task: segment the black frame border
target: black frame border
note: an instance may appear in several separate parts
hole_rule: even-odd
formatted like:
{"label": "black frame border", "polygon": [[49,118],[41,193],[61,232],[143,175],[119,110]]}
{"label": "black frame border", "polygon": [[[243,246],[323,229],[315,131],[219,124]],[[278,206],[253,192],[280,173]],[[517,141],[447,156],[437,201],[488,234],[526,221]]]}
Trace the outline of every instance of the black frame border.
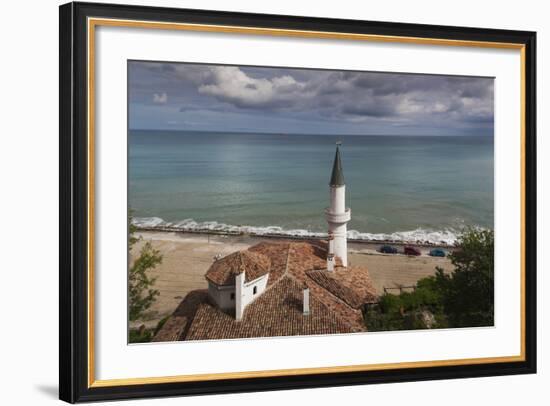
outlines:
{"label": "black frame border", "polygon": [[[276,390],[474,377],[536,373],[536,104],[536,32],[381,22],[228,12],[75,2],[62,5],[59,9],[60,28],[59,35],[59,124],[60,128],[59,143],[59,215],[60,219],[59,262],[59,398],[70,403],[89,401]],[[221,380],[101,387],[88,387],[87,268],[87,211],[88,205],[87,182],[87,17],[131,19],[137,20],[335,32],[505,43],[513,43],[525,46],[525,197],[525,259],[525,361],[487,364],[413,368],[358,372],[330,373],[262,378],[226,379]]]}

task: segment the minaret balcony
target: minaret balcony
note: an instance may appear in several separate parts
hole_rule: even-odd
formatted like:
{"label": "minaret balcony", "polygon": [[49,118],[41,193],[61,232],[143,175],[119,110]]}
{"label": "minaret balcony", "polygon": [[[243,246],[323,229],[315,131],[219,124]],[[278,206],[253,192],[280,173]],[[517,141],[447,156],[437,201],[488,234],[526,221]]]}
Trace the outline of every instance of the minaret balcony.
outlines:
{"label": "minaret balcony", "polygon": [[349,208],[345,208],[347,209],[343,212],[337,212],[339,213],[332,212],[330,207],[325,209],[325,214],[327,222],[334,223],[345,223],[350,221],[351,217],[351,209]]}

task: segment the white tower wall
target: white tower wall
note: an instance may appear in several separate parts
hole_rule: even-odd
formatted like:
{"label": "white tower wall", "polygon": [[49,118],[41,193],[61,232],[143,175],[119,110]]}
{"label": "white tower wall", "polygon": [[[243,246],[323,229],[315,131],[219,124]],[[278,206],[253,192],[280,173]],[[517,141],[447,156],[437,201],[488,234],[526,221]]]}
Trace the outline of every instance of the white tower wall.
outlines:
{"label": "white tower wall", "polygon": [[345,211],[345,193],[346,187],[344,185],[337,187],[330,187],[330,203],[331,203],[330,207],[333,213],[341,213]]}
{"label": "white tower wall", "polygon": [[333,235],[334,241],[333,245],[335,257],[340,258],[344,267],[348,267],[347,248],[347,222],[349,222],[351,218],[351,210],[345,207],[345,185],[339,186],[330,186],[330,194],[331,206],[326,211],[326,217],[328,224],[328,232]]}
{"label": "white tower wall", "polygon": [[344,224],[340,224],[335,226],[333,231],[334,239],[334,249],[336,258],[340,258],[344,267],[347,267],[347,226],[344,222]]}
{"label": "white tower wall", "polygon": [[[338,142],[330,181],[330,207],[326,209],[325,213],[328,224],[328,230],[329,234],[333,239],[333,253],[335,257],[340,259],[344,267],[348,267],[347,248],[347,224],[351,218],[351,210],[346,207],[345,196],[346,198],[346,191],[339,149],[339,144]],[[326,267],[330,269],[330,264]]]}

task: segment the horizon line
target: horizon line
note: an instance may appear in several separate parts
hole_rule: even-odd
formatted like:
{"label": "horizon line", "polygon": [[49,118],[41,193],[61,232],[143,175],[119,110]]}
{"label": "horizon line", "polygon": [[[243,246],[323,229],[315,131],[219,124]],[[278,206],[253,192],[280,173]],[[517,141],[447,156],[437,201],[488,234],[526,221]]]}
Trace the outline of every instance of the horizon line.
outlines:
{"label": "horizon line", "polygon": [[297,133],[291,132],[269,131],[238,131],[234,130],[230,131],[224,130],[196,130],[174,129],[137,128],[129,128],[128,131],[151,131],[174,132],[185,132],[208,133],[246,134],[284,135],[328,136],[374,136],[378,136],[382,137],[386,136],[391,137],[464,137],[494,137],[494,133],[488,134],[449,134],[445,135],[421,134],[365,134],[349,133],[345,134],[337,133]]}

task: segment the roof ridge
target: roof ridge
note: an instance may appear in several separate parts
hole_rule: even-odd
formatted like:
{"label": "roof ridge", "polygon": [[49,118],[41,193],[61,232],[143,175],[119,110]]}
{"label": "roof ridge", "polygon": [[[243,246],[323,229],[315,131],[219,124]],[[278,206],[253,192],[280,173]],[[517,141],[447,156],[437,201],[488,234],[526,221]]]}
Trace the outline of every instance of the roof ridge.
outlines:
{"label": "roof ridge", "polygon": [[287,274],[288,266],[288,262],[290,250],[290,243],[291,245],[290,241],[288,244],[287,253],[287,259],[285,267],[285,270],[281,276],[270,285],[266,286],[266,287],[262,293],[261,296],[263,296],[270,290],[280,282]]}
{"label": "roof ridge", "polygon": [[[315,285],[329,294],[332,298],[336,299],[336,302],[347,307],[348,308],[353,311],[357,311],[359,310],[354,308],[334,294],[321,286],[314,280],[308,276],[309,279],[312,280]],[[339,313],[334,310],[327,304],[322,300],[323,298],[319,296],[316,296],[313,290],[310,295],[329,311],[335,313]],[[340,318],[339,321],[351,329],[355,328],[354,327],[353,323],[348,321],[344,318]]]}
{"label": "roof ridge", "polygon": [[[318,273],[337,282],[341,288],[351,292],[353,295],[358,296],[351,288],[340,283],[338,279],[333,275],[325,274],[323,270],[310,270],[305,272],[306,276],[322,289],[334,297],[347,306],[353,309],[358,309],[344,299],[337,295],[333,292],[327,288],[323,286],[309,274],[314,272]],[[361,300],[360,296],[358,300]]]}
{"label": "roof ridge", "polygon": [[285,266],[285,270],[282,276],[288,274],[288,270],[289,262],[291,247],[293,243],[294,242],[289,242],[288,245],[287,252],[287,256]]}
{"label": "roof ridge", "polygon": [[[311,296],[316,300],[330,312],[338,314],[338,311],[334,310],[328,305],[324,302],[323,303],[322,298],[315,296],[315,292],[311,292]],[[354,326],[349,321],[344,318],[339,318],[338,321],[342,323],[351,329],[353,329]],[[331,292],[327,291],[327,292],[333,296],[345,305],[354,311],[358,309],[353,308],[346,303],[342,301],[338,297],[334,296]],[[316,284],[318,286],[323,289],[323,288]]]}
{"label": "roof ridge", "polygon": [[291,251],[291,247],[297,244],[302,244],[304,243],[289,242],[289,245],[287,255],[287,259],[285,269],[285,271],[281,277],[281,278],[284,276],[288,276],[298,283],[302,283],[301,282],[293,273],[289,272],[288,271],[289,262]]}
{"label": "roof ridge", "polygon": [[[338,302],[353,310],[358,310],[329,290],[321,285],[307,273],[313,271],[318,272],[316,271],[321,271],[322,273],[322,270],[310,270],[303,273],[308,277],[309,281],[310,280],[319,288],[326,292]],[[319,299],[321,302],[323,301]],[[333,276],[328,276],[331,277]]]}

